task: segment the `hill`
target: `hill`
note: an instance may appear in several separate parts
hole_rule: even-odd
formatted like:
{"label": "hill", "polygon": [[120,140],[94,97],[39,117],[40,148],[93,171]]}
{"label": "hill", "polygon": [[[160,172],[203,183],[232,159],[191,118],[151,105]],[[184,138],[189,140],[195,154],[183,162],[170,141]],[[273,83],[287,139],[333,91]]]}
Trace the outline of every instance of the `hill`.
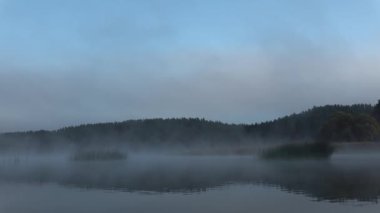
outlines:
{"label": "hill", "polygon": [[332,117],[337,113],[341,112],[353,114],[360,114],[371,115],[373,111],[374,107],[369,104],[356,104],[351,106],[343,105],[329,105],[318,107],[313,107],[313,108],[300,113],[287,116],[271,121],[249,125],[245,126],[246,131],[251,137],[272,138],[284,138],[288,139],[297,140],[313,139],[317,137],[324,124]]}
{"label": "hill", "polygon": [[46,130],[24,132],[8,133],[0,135],[0,145],[2,149],[6,149],[10,147],[22,147],[44,149],[48,149],[53,146],[65,146],[70,145],[77,146],[100,145],[104,146],[126,144],[134,146],[148,146],[152,147],[181,145],[186,147],[196,145],[209,145],[213,146],[223,144],[233,145],[241,143],[253,143],[258,140],[263,141],[268,141],[279,140],[283,141],[298,140],[302,141],[315,139],[325,123],[337,112],[371,115],[374,107],[368,104],[359,104],[350,106],[338,105],[329,105],[320,107],[316,107],[300,113],[287,116],[271,121],[249,125],[241,124],[229,124],[196,118],[151,119],[139,120],[130,120],[122,122],[91,124],[77,126],[67,127],[53,131],[44,131]]}

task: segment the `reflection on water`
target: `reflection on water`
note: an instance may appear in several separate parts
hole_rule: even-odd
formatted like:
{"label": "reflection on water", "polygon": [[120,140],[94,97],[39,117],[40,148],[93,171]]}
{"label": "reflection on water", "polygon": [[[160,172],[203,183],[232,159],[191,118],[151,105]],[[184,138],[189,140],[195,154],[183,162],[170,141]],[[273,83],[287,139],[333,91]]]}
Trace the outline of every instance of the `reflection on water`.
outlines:
{"label": "reflection on water", "polygon": [[103,162],[74,162],[63,159],[55,158],[44,160],[25,157],[24,159],[4,158],[0,159],[0,182],[5,183],[20,183],[37,184],[52,183],[70,187],[137,192],[170,193],[189,193],[206,191],[213,188],[236,184],[249,184],[275,187],[288,192],[306,195],[315,199],[336,202],[342,202],[346,200],[369,201],[374,202],[378,200],[380,193],[380,158],[374,157],[357,157],[343,156],[324,161],[271,161],[267,162],[258,160],[252,157],[191,157],[133,156],[125,161]]}

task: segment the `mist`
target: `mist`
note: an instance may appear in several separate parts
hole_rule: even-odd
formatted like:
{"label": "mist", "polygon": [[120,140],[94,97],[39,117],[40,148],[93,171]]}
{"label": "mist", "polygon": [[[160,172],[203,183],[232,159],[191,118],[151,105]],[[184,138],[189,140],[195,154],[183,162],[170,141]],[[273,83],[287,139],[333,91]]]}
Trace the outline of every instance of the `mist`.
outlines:
{"label": "mist", "polygon": [[374,0],[192,0],[186,1],[164,0],[64,0],[0,0],[0,213],[87,212],[200,212],[275,212],[378,213],[380,208],[380,95],[380,0]]}

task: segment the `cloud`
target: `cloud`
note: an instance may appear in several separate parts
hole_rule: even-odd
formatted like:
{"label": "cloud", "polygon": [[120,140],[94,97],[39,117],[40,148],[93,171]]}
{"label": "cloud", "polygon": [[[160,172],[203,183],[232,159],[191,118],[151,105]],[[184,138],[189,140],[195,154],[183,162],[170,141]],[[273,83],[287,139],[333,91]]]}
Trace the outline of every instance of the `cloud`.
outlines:
{"label": "cloud", "polygon": [[155,117],[201,117],[229,122],[258,122],[306,109],[315,105],[334,104],[348,104],[361,102],[374,103],[378,97],[380,73],[380,64],[378,60],[380,52],[377,8],[372,1],[300,1],[217,1],[188,1],[185,6],[173,1],[113,1],[113,4],[97,1],[90,5],[76,1],[67,1],[62,5],[49,1],[6,1],[7,12],[0,15],[0,45],[4,51],[0,52],[0,132],[33,129],[52,129],[74,124]]}
{"label": "cloud", "polygon": [[325,47],[316,47],[311,44],[302,43],[301,47],[295,47],[293,42],[289,42],[290,47],[284,47],[288,52],[249,51],[239,50],[232,52],[193,50],[169,53],[165,55],[143,55],[133,60],[115,60],[86,63],[66,69],[50,71],[48,67],[40,68],[15,67],[2,68],[0,74],[0,96],[2,100],[0,107],[1,130],[6,131],[22,129],[56,128],[67,125],[94,122],[121,120],[133,118],[166,117],[202,117],[230,122],[254,122],[273,118],[306,109],[314,105],[333,104],[348,104],[360,102],[373,103],[378,97],[380,86],[377,81],[380,77],[379,69],[380,65],[375,55],[358,54],[354,51],[337,52]]}

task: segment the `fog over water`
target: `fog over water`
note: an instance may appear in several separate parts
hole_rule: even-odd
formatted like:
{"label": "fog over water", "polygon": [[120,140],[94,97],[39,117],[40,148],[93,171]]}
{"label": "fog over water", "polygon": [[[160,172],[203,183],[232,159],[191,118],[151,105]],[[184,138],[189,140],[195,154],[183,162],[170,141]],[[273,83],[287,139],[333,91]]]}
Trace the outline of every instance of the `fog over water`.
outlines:
{"label": "fog over water", "polygon": [[207,213],[239,212],[380,213],[380,103],[379,99],[380,83],[380,0],[158,0],[0,0],[0,213],[93,213],[110,212]]}
{"label": "fog over water", "polygon": [[380,194],[380,169],[377,163],[380,159],[380,155],[376,153],[368,154],[337,154],[330,160],[287,161],[264,161],[252,156],[191,156],[139,154],[130,154],[126,160],[116,161],[102,161],[80,162],[70,160],[69,154],[55,155],[5,155],[0,158],[0,198],[0,209],[4,212],[47,212],[53,210],[57,212],[80,212],[88,210],[92,212],[102,212],[106,211],[119,212],[129,211],[140,212],[162,211],[205,212],[228,212],[234,209],[239,213],[250,210],[291,212],[295,210],[291,203],[297,203],[297,211],[314,207],[312,212],[324,211],[329,212],[375,212]]}

